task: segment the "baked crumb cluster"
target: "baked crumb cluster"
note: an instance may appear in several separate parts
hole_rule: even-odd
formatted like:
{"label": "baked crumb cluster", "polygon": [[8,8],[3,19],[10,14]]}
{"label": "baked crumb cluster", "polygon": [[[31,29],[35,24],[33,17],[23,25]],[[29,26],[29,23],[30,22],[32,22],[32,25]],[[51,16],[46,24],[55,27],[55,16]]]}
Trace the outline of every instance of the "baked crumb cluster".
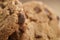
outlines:
{"label": "baked crumb cluster", "polygon": [[22,4],[19,0],[0,0],[0,40],[60,40],[58,38],[59,34],[59,30],[58,26],[59,22],[59,17],[57,16],[52,12],[51,11],[46,5],[41,2],[35,1],[27,2]]}

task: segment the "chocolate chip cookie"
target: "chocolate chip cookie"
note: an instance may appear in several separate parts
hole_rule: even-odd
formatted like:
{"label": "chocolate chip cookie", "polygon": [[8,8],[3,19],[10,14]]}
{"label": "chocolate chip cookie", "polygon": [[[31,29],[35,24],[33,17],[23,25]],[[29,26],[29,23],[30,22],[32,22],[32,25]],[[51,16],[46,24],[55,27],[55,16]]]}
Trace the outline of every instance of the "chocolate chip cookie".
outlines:
{"label": "chocolate chip cookie", "polygon": [[[25,12],[26,18],[27,20],[26,21],[27,29],[25,30],[27,30],[25,34],[22,36],[26,36],[24,37],[21,38],[24,40],[57,40],[58,30],[59,32],[58,26],[58,22],[59,22],[56,15],[52,13],[48,7],[44,4],[42,2],[32,1],[33,2],[29,2],[23,3],[23,8]],[[27,35],[29,36],[27,38],[26,34]],[[30,35],[29,33],[30,31]],[[29,25],[29,26],[28,27],[28,25]]]}
{"label": "chocolate chip cookie", "polygon": [[34,1],[28,2],[22,4],[19,0],[0,0],[0,40],[58,40],[57,36],[58,38],[59,28],[58,30],[59,17],[57,16],[51,11],[50,10],[46,5],[41,2]]}

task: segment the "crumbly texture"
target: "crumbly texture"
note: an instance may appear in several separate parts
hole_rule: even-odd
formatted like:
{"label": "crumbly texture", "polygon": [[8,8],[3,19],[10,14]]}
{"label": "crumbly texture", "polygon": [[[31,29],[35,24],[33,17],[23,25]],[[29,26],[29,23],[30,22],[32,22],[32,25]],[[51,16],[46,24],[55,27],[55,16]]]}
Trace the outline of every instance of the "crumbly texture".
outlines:
{"label": "crumbly texture", "polygon": [[[24,36],[26,37],[22,37],[23,40],[57,40],[57,38],[59,31],[58,25],[59,21],[56,15],[54,15],[46,5],[40,2],[33,1],[31,2],[27,2],[23,4],[23,6],[25,13],[27,21],[26,19],[27,24],[26,22],[27,26],[27,28],[26,33],[22,36]],[[29,37],[26,36],[27,34]]]}
{"label": "crumbly texture", "polygon": [[59,38],[57,38],[59,33],[58,25],[59,19],[59,17],[53,14],[48,7],[44,4],[40,2],[35,1],[27,2],[22,4],[19,0],[0,0],[0,40],[59,40]]}
{"label": "crumbly texture", "polygon": [[[13,37],[11,38],[10,35],[14,36],[13,35],[19,36],[17,35],[18,33],[18,29],[20,32],[19,28],[20,29],[20,24],[23,25],[24,21],[25,20],[23,15],[24,13],[23,14],[22,4],[17,0],[0,0],[0,40],[12,40],[10,39],[14,38],[17,40],[18,37]],[[15,31],[16,34],[14,34]],[[21,27],[22,28],[22,25]],[[21,29],[21,30],[22,30],[22,29]]]}

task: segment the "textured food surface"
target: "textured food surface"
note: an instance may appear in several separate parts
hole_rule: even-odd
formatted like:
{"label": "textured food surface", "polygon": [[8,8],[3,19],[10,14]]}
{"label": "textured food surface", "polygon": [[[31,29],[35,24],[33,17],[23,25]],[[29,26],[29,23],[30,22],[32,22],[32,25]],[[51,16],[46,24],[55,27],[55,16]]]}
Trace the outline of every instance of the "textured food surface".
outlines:
{"label": "textured food surface", "polygon": [[[25,38],[26,40],[58,40],[57,36],[58,37],[58,34],[59,34],[59,28],[58,28],[59,20],[57,16],[53,14],[53,12],[50,11],[50,9],[46,5],[41,2],[36,2],[37,1],[27,2],[23,4],[23,8],[24,8],[25,14],[26,15],[26,19],[29,20],[29,22],[27,22],[27,27],[28,29],[27,29],[27,32],[32,31],[30,34],[28,33],[28,34],[25,34],[25,37],[27,37],[27,38]],[[26,35],[28,35],[29,37],[26,36]],[[25,39],[23,38],[23,40]],[[35,30],[33,31],[33,30]],[[29,38],[29,39],[28,39]]]}
{"label": "textured food surface", "polygon": [[[24,23],[24,20],[25,20],[23,14],[24,14],[23,9],[22,9],[22,3],[21,2],[19,2],[19,0],[0,0],[0,40],[14,40],[14,37],[17,40],[18,36],[17,34],[20,33],[20,31],[18,31],[20,29],[20,23],[22,25]],[[21,26],[21,28],[23,27]],[[16,35],[14,36],[14,35]],[[21,29],[22,30],[22,29]],[[11,36],[12,35],[12,36]],[[16,36],[16,37],[15,37]]]}
{"label": "textured food surface", "polygon": [[59,38],[59,30],[58,26],[59,22],[59,17],[54,14],[46,5],[41,2],[35,1],[27,2],[22,4],[19,0],[0,0],[0,40],[59,40],[58,36]]}

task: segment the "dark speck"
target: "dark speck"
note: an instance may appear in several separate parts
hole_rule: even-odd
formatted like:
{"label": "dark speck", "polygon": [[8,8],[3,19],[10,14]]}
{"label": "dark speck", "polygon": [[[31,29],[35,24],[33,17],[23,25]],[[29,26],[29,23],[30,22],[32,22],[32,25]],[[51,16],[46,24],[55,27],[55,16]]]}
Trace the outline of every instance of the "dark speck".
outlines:
{"label": "dark speck", "polygon": [[6,1],[4,0],[0,0],[2,2]]}
{"label": "dark speck", "polygon": [[58,15],[57,18],[58,22],[60,19]]}
{"label": "dark speck", "polygon": [[0,4],[0,8],[1,6],[4,10],[5,6],[2,4]]}
{"label": "dark speck", "polygon": [[15,2],[15,6],[16,5],[19,3]]}
{"label": "dark speck", "polygon": [[50,38],[47,34],[48,39],[50,39]]}
{"label": "dark speck", "polygon": [[50,17],[49,15],[48,17],[51,22],[52,18],[51,15]]}
{"label": "dark speck", "polygon": [[18,24],[22,25],[25,21],[24,15],[22,14],[18,14]]}
{"label": "dark speck", "polygon": [[42,36],[40,35],[36,35],[35,38],[42,38]]}
{"label": "dark speck", "polygon": [[20,32],[23,33],[24,33],[24,30],[23,29],[19,29]]}
{"label": "dark speck", "polygon": [[11,9],[10,9],[8,9],[8,10],[11,16],[13,13]]}
{"label": "dark speck", "polygon": [[39,7],[35,7],[34,10],[36,13],[40,13],[42,11]]}

